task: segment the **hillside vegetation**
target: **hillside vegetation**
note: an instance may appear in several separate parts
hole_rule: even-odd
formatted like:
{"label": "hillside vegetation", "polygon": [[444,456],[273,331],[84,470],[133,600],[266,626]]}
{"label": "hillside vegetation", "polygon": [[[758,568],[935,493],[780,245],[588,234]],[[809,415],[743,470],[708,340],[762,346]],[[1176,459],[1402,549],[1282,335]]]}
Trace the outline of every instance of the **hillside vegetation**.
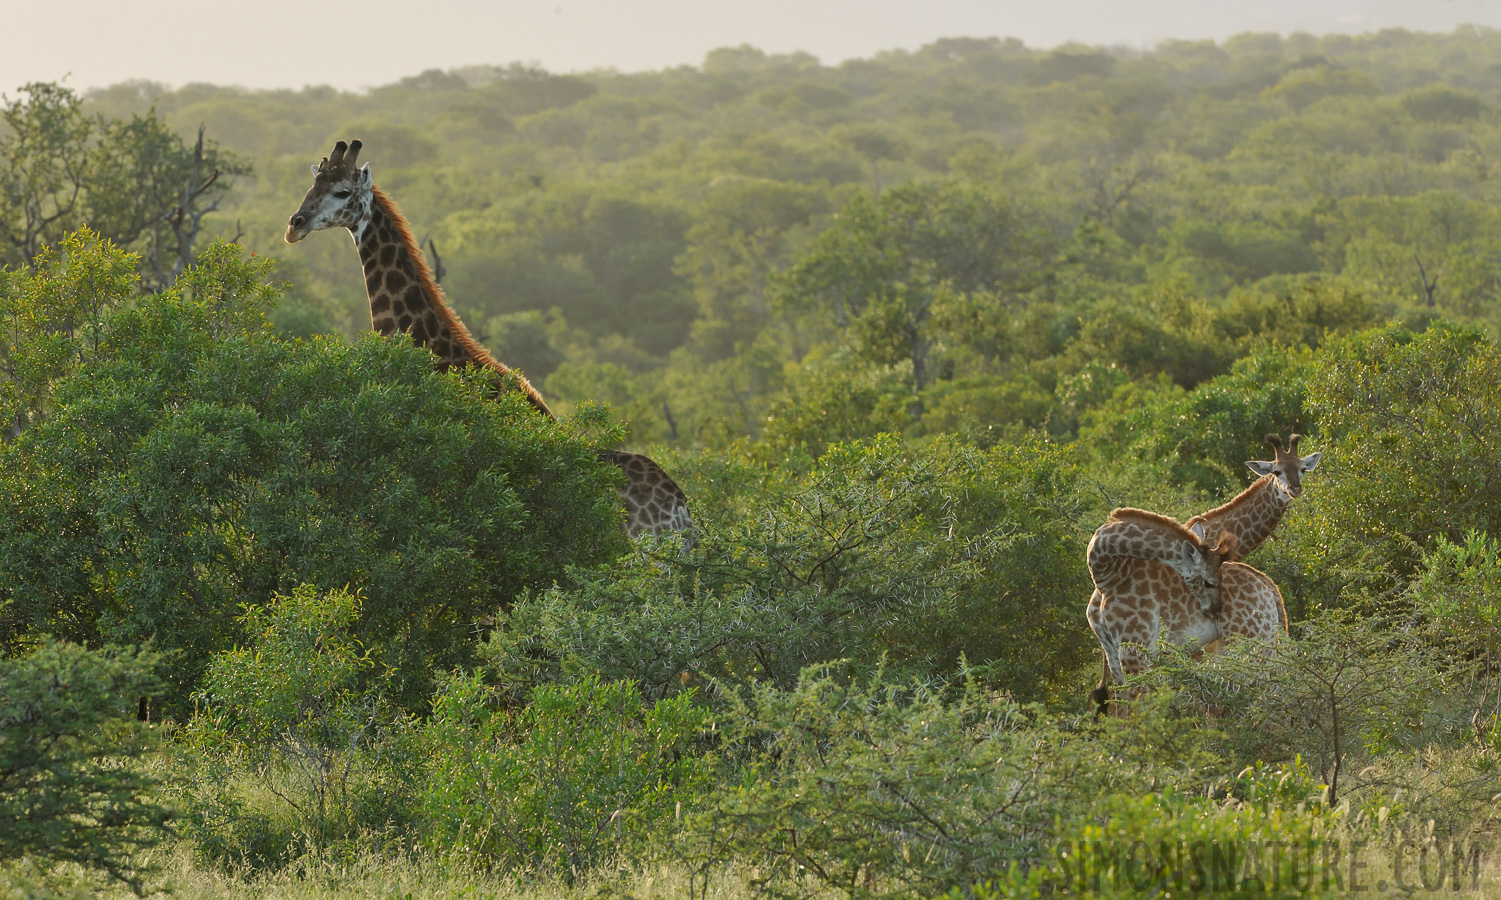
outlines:
{"label": "hillside vegetation", "polygon": [[[522,66],[432,71],[358,94],[129,83],[81,95],[33,84],[6,101],[0,160],[0,879],[25,897],[172,886],[188,896],[938,896],[1339,895],[1376,884],[1462,894],[1501,889],[1495,842],[1501,761],[1501,166],[1501,32],[1467,28],[1450,35],[1245,36],[1136,51],[959,38],[839,65],[730,47],[680,70],[556,75]],[[1293,628],[1275,648],[1242,643],[1201,661],[1166,653],[1123,718],[1092,717],[1101,652],[1085,621],[1087,541],[1115,505],[1190,517],[1240,492],[1268,434],[1297,431],[1323,458],[1272,539],[1248,559],[1280,585]],[[542,388],[558,422],[472,372],[436,374],[426,349],[371,334],[358,257],[340,233],[281,243],[317,159],[350,137],[412,222],[455,307],[483,342]],[[628,541],[618,531],[617,476],[593,451],[622,443],[651,453],[688,493],[697,540]]]}

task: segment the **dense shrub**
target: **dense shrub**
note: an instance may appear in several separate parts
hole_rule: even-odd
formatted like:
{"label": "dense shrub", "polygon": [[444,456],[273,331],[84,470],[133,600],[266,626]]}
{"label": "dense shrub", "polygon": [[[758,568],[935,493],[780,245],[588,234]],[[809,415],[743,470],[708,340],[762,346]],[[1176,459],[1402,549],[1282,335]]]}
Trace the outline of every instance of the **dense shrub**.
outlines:
{"label": "dense shrub", "polygon": [[448,678],[437,697],[422,741],[430,760],[422,798],[426,845],[436,853],[466,858],[483,865],[557,876],[570,883],[603,865],[620,862],[623,852],[638,856],[651,852],[647,843],[705,784],[710,771],[695,742],[706,722],[707,712],[694,704],[691,691],[646,708],[636,687],[627,682],[603,682],[594,677],[540,687],[523,710],[508,712],[478,674]]}
{"label": "dense shrub", "polygon": [[1335,806],[1349,789],[1350,773],[1355,764],[1385,750],[1408,747],[1424,732],[1425,719],[1435,711],[1433,702],[1441,682],[1425,649],[1404,635],[1380,629],[1377,624],[1334,609],[1300,626],[1297,640],[1283,640],[1270,645],[1244,641],[1199,662],[1160,666],[1150,677],[1181,689],[1180,699],[1212,711],[1225,731],[1221,748],[1239,765],[1264,761],[1280,763],[1306,760],[1321,781],[1328,805]]}
{"label": "dense shrub", "polygon": [[462,662],[468,644],[455,640],[484,612],[507,606],[523,592],[561,577],[567,565],[605,560],[621,548],[614,470],[599,465],[589,445],[568,430],[534,414],[512,391],[495,392],[483,377],[435,376],[429,354],[402,340],[366,339],[353,346],[332,340],[282,341],[263,316],[275,293],[263,283],[266,266],[221,246],[165,295],[114,299],[91,357],[55,387],[53,413],[0,449],[0,575],[0,639],[11,644],[40,629],[81,640],[156,641],[156,647],[181,651],[169,678],[169,700],[180,713],[210,656],[235,644],[240,609],[302,584],[360,588],[365,598],[356,634],[382,664],[396,669],[398,698],[411,705],[426,697],[429,665]]}
{"label": "dense shrub", "polygon": [[360,613],[359,597],[342,590],[320,593],[310,586],[302,586],[266,605],[248,608],[241,618],[248,645],[219,653],[210,661],[196,715],[180,733],[176,787],[185,801],[187,826],[201,856],[232,864],[260,864],[283,859],[299,847],[319,848],[410,818],[402,804],[410,774],[400,741],[405,722],[367,675],[374,663],[353,635]]}
{"label": "dense shrub", "polygon": [[48,639],[27,654],[0,658],[0,861],[27,857],[47,863],[75,863],[141,893],[154,870],[149,857],[142,855],[167,837],[170,812],[157,795],[157,783],[142,762],[158,747],[157,731],[136,720],[134,700],[154,690],[162,657],[153,653],[115,648],[93,650]]}
{"label": "dense shrub", "polygon": [[872,664],[884,654],[897,669],[933,674],[951,673],[963,653],[991,683],[1026,699],[1042,698],[1086,658],[1092,641],[1076,619],[1088,593],[1074,484],[1078,473],[1067,451],[1042,443],[984,451],[946,440],[914,452],[891,436],[836,446],[803,475],[800,462],[768,472],[751,510],[729,522],[704,521],[698,546],[687,554],[646,547],[609,570],[579,574],[575,584],[535,594],[506,613],[483,653],[508,683],[523,685],[576,671],[632,680],[654,697],[679,690],[684,676],[711,676],[735,684],[758,678],[787,688],[809,663],[845,658]]}
{"label": "dense shrub", "polygon": [[1471,723],[1480,742],[1493,753],[1501,753],[1501,550],[1496,541],[1483,533],[1471,531],[1460,544],[1439,536],[1424,556],[1423,567],[1411,586],[1415,610],[1427,625],[1427,635],[1458,682],[1470,688]]}
{"label": "dense shrub", "polygon": [[1266,348],[1236,361],[1228,373],[1200,384],[1190,393],[1167,385],[1151,388],[1135,384],[1117,393],[1115,399],[1087,416],[1079,441],[1106,464],[1133,466],[1145,463],[1163,466],[1172,481],[1224,499],[1241,489],[1250,477],[1243,462],[1267,458],[1270,451],[1261,439],[1268,433],[1309,432],[1317,420],[1307,411],[1307,384],[1313,370],[1313,355],[1309,350]]}
{"label": "dense shrub", "polygon": [[1228,799],[1209,797],[1168,787],[1159,793],[1136,796],[1110,795],[1059,835],[1052,857],[1024,876],[1018,869],[975,892],[978,898],[1059,893],[1094,898],[1197,895],[1226,896],[1253,892],[1258,896],[1296,898],[1344,895],[1345,871],[1332,878],[1328,859],[1339,859],[1342,818],[1327,807],[1306,802],[1317,793],[1304,768],[1294,766],[1249,768],[1227,784]]}
{"label": "dense shrub", "polygon": [[880,668],[867,675],[848,663],[807,668],[790,691],[757,683],[744,696],[733,691],[717,720],[728,749],[749,761],[691,816],[679,848],[706,879],[730,859],[749,859],[760,867],[774,896],[807,896],[822,888],[850,897],[934,896],[954,886],[971,887],[1013,867],[1022,875],[1051,859],[1059,837],[1080,828],[1106,798],[1178,790],[1195,793],[1214,780],[1213,759],[1200,749],[1201,736],[1191,722],[1164,715],[1160,704],[1129,720],[1108,722],[1103,729],[1081,728],[1001,697],[987,696],[971,678],[951,700],[921,685],[888,680]]}
{"label": "dense shrub", "polygon": [[1317,489],[1308,496],[1307,507],[1283,527],[1289,551],[1311,579],[1299,587],[1326,603],[1353,602],[1366,595],[1397,603],[1426,551],[1440,536],[1458,544],[1471,529],[1501,534],[1501,406],[1489,400],[1501,378],[1501,351],[1484,331],[1438,323],[1419,333],[1394,325],[1333,342],[1318,356],[1307,403],[1318,421],[1324,454]]}

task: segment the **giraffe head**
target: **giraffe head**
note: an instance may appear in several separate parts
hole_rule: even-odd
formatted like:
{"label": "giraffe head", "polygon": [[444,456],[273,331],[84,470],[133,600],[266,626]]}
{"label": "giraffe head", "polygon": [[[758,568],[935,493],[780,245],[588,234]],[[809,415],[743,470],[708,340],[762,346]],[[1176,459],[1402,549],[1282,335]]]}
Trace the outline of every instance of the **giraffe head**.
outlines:
{"label": "giraffe head", "polygon": [[1304,474],[1312,471],[1317,465],[1321,456],[1320,451],[1302,458],[1298,456],[1297,445],[1302,435],[1291,433],[1285,450],[1277,435],[1269,434],[1264,438],[1275,450],[1275,459],[1270,461],[1247,461],[1246,465],[1259,477],[1275,474],[1277,485],[1290,500],[1301,495],[1301,480]]}
{"label": "giraffe head", "polygon": [[355,140],[348,144],[338,141],[329,156],[313,167],[314,181],[297,211],[290,217],[284,240],[294,244],[312,232],[334,227],[343,227],[354,230],[368,217],[371,208],[373,187],[369,164],[358,168],[357,159],[362,142]]}
{"label": "giraffe head", "polygon": [[1221,566],[1236,559],[1238,539],[1234,533],[1226,531],[1220,533],[1213,545],[1206,543],[1199,545],[1195,550],[1196,578],[1186,579],[1190,589],[1199,598],[1202,608],[1209,616],[1217,618],[1222,610],[1221,595]]}

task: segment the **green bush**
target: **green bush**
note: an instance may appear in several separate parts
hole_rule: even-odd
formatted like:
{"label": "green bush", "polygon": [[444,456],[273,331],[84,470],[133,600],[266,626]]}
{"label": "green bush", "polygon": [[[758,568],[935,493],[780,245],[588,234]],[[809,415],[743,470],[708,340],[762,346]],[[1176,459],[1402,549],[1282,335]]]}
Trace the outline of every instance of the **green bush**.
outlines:
{"label": "green bush", "polygon": [[757,864],[773,896],[807,896],[823,888],[852,898],[935,896],[956,887],[963,891],[1015,867],[1018,877],[1047,862],[1062,835],[1072,834],[1102,797],[1162,792],[1170,786],[1194,794],[1216,780],[1195,723],[1150,708],[1131,720],[1107,722],[1103,729],[1082,729],[1001,697],[986,695],[971,678],[951,701],[923,685],[890,681],[880,669],[865,675],[849,663],[806,668],[791,691],[757,683],[744,695],[731,691],[717,721],[730,757],[746,761],[690,819],[679,849],[705,879],[733,859]]}
{"label": "green bush", "polygon": [[1471,529],[1501,534],[1501,404],[1494,402],[1495,385],[1501,382],[1501,348],[1483,331],[1437,322],[1421,333],[1394,325],[1335,341],[1319,354],[1308,389],[1308,405],[1319,424],[1323,458],[1317,484],[1299,513],[1284,524],[1282,536],[1293,559],[1309,578],[1297,587],[1324,604],[1352,603],[1370,594],[1383,603],[1406,605],[1403,592],[1420,567],[1425,550],[1441,537],[1458,544]]}
{"label": "green bush", "polygon": [[1039,442],[984,451],[945,439],[913,451],[890,436],[833,447],[806,473],[801,460],[768,472],[754,500],[730,522],[701,521],[699,545],[686,555],[645,546],[610,569],[576,574],[576,583],[532,595],[505,614],[482,654],[509,684],[524,685],[585,672],[634,681],[652,697],[678,691],[685,676],[709,676],[738,685],[759,678],[787,688],[810,663],[848,657],[870,666],[884,654],[901,670],[945,677],[965,654],[990,683],[1029,700],[1044,697],[1074,675],[1094,645],[1077,614],[1089,592],[1075,484],[1079,474],[1068,451]]}
{"label": "green bush", "polygon": [[1135,384],[1117,393],[1113,401],[1086,415],[1079,442],[1106,465],[1135,465],[1146,463],[1164,466],[1173,482],[1202,491],[1222,502],[1243,488],[1249,476],[1244,461],[1268,458],[1269,449],[1262,441],[1266,433],[1310,432],[1317,420],[1306,410],[1308,383],[1313,371],[1313,354],[1308,350],[1267,348],[1235,361],[1230,372],[1202,383],[1189,393],[1171,386],[1152,389]]}
{"label": "green bush", "polygon": [[414,707],[430,695],[429,667],[464,662],[469,643],[458,639],[479,617],[563,576],[567,565],[601,562],[622,549],[615,470],[599,463],[591,447],[570,429],[536,415],[512,390],[496,395],[486,375],[435,375],[430,354],[402,339],[284,341],[276,337],[263,312],[274,299],[262,260],[241,260],[235,247],[219,246],[162,296],[113,298],[92,357],[55,387],[54,412],[0,449],[0,597],[0,646],[44,630],[77,640],[153,641],[180,654],[168,678],[168,707],[181,716],[211,654],[230,648],[243,635],[238,612],[306,582],[328,590],[350,585],[365,596],[356,635],[382,665],[396,670],[396,697]]}
{"label": "green bush", "polygon": [[1317,792],[1305,770],[1294,767],[1247,769],[1231,783],[1231,797],[1223,799],[1172,789],[1144,796],[1111,795],[1095,805],[1090,814],[1060,834],[1050,859],[1024,876],[1018,871],[975,893],[978,898],[1064,894],[1089,898],[1128,898],[1146,896],[1229,896],[1249,893],[1269,897],[1343,896],[1347,872],[1338,872],[1338,882],[1332,882],[1326,860],[1336,857],[1340,816],[1323,806],[1305,802]]}
{"label": "green bush", "polygon": [[1493,753],[1501,754],[1501,547],[1485,533],[1471,531],[1460,544],[1439,536],[1424,556],[1423,566],[1411,587],[1416,612],[1426,621],[1429,640],[1436,646],[1454,675],[1473,690],[1468,706],[1474,710],[1470,720],[1480,741]]}
{"label": "green bush", "polygon": [[649,850],[649,840],[692,801],[710,773],[694,743],[706,724],[707,712],[694,704],[691,692],[647,707],[629,682],[605,682],[593,677],[538,688],[525,708],[512,712],[497,706],[498,695],[486,686],[480,674],[450,676],[438,693],[423,739],[430,762],[422,800],[426,823],[425,844],[437,854],[462,856],[481,864],[555,875],[570,883],[597,868]]}
{"label": "green bush", "polygon": [[46,638],[28,654],[0,658],[0,832],[0,861],[27,857],[46,863],[73,863],[141,893],[155,870],[147,852],[169,835],[170,812],[157,798],[157,782],[142,764],[158,745],[158,732],[135,718],[136,699],[155,690],[161,657],[154,653],[108,647],[96,651]]}
{"label": "green bush", "polygon": [[1150,671],[1148,680],[1172,685],[1194,708],[1212,710],[1224,731],[1223,751],[1238,764],[1307,760],[1322,781],[1326,803],[1334,807],[1358,780],[1349,775],[1356,765],[1385,750],[1405,748],[1419,742],[1441,681],[1427,650],[1404,635],[1381,629],[1380,623],[1361,619],[1343,610],[1331,610],[1301,625],[1299,639],[1273,643],[1239,642],[1197,663],[1179,659]]}
{"label": "green bush", "polygon": [[241,620],[249,645],[216,654],[206,673],[197,716],[180,732],[174,770],[187,811],[186,824],[201,856],[227,864],[262,866],[285,861],[300,848],[322,849],[338,841],[349,842],[372,830],[409,825],[416,765],[403,743],[406,719],[389,705],[369,673],[374,663],[352,634],[360,617],[360,597],[345,590],[321,592],[303,585],[265,606],[247,608]]}
{"label": "green bush", "polygon": [[761,426],[760,444],[766,457],[801,451],[820,457],[830,446],[842,442],[871,438],[884,432],[898,432],[909,422],[909,408],[914,400],[909,371],[901,365],[869,365],[841,352],[827,359],[807,362],[782,393],[771,399]]}

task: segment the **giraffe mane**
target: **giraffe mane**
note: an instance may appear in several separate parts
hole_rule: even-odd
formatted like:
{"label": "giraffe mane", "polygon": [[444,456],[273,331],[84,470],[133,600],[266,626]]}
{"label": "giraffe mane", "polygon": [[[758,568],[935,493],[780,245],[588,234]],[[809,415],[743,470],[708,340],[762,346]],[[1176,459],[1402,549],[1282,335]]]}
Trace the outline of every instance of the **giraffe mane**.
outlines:
{"label": "giraffe mane", "polygon": [[1241,503],[1249,502],[1248,498],[1267,481],[1276,478],[1275,474],[1269,474],[1260,477],[1253,482],[1243,491],[1227,502],[1204,513],[1195,516],[1186,523],[1189,527],[1199,522],[1206,521],[1212,517],[1227,512]]}
{"label": "giraffe mane", "polygon": [[1113,510],[1110,515],[1109,521],[1135,520],[1145,524],[1166,528],[1177,533],[1183,539],[1202,549],[1206,543],[1182,523],[1173,518],[1139,508],[1121,507]]}
{"label": "giraffe mane", "polygon": [[410,259],[419,285],[440,319],[447,327],[464,352],[475,362],[502,376],[514,376],[524,396],[539,411],[551,418],[555,417],[541,395],[524,375],[501,362],[475,340],[466,327],[448,304],[441,288],[434,279],[407,221],[393,200],[378,187],[372,185],[373,198],[393,223],[398,239],[405,248]]}

